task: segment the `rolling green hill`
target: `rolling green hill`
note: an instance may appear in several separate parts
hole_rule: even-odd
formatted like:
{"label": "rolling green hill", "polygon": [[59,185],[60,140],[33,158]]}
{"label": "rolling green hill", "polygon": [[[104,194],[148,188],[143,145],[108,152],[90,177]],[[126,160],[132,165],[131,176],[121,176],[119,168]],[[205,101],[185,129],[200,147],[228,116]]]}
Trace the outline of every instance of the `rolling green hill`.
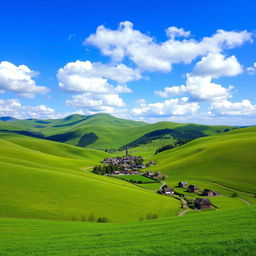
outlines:
{"label": "rolling green hill", "polygon": [[224,126],[213,126],[190,124],[182,124],[170,122],[160,122],[153,124],[148,124],[143,122],[128,120],[114,117],[108,114],[98,114],[90,116],[84,116],[75,114],[62,119],[50,120],[40,120],[36,119],[20,120],[11,120],[7,122],[0,121],[0,131],[11,131],[19,134],[61,142],[84,147],[103,149],[117,149],[127,145],[130,147],[138,146],[142,144],[145,144],[153,140],[160,139],[165,136],[170,136],[174,139],[183,139],[188,140],[218,133],[235,128],[236,127]]}
{"label": "rolling green hill", "polygon": [[247,128],[243,128],[217,135],[196,139],[182,146],[169,150],[163,152],[153,156],[148,156],[149,160],[151,157],[159,163],[152,168],[167,173],[169,181],[176,181],[189,179],[213,181],[226,186],[243,191],[252,193],[256,193],[256,159],[255,155],[256,149],[256,127],[251,127]]}
{"label": "rolling green hill", "polygon": [[[256,127],[235,129],[224,126],[209,126],[163,122],[149,124],[121,119],[117,119],[109,115],[97,115],[88,117],[75,115],[59,120],[16,120],[0,121],[0,128],[8,132],[0,132],[0,256],[56,255],[67,256],[100,255],[167,255],[218,255],[253,255],[255,248],[255,223],[256,163]],[[160,184],[144,184],[140,187],[120,179],[92,174],[91,169],[105,157],[112,155],[100,150],[82,148],[71,145],[78,143],[82,146],[116,148],[129,144],[134,147],[129,150],[132,154],[145,156],[147,161],[156,159],[157,165],[149,167],[168,175],[165,182],[187,198],[201,197],[200,193],[189,193],[184,189],[175,187],[181,179],[198,186],[202,189],[207,188],[220,191],[221,195],[210,199],[217,209],[197,211],[185,208],[185,216],[173,217],[184,212],[180,210],[181,202],[174,197],[167,197],[155,193]],[[192,136],[193,140],[181,146],[154,155],[155,150],[160,147]],[[63,140],[66,144],[50,140]],[[231,197],[233,192],[237,192],[237,197]]]}
{"label": "rolling green hill", "polygon": [[121,180],[94,174],[90,172],[91,167],[101,161],[108,154],[101,151],[76,147],[66,144],[49,141],[25,136],[13,133],[2,133],[0,135],[0,178],[1,182],[0,197],[0,216],[52,219],[96,221],[100,218],[104,218],[111,222],[121,222],[134,221],[148,218],[153,215],[160,217],[176,215],[181,204],[178,200],[161,196],[152,191],[148,191]]}
{"label": "rolling green hill", "polygon": [[129,223],[107,224],[42,220],[20,219],[0,218],[0,255],[5,256],[73,256],[99,256],[103,255],[114,256],[120,255],[131,256],[142,256],[140,255],[152,256],[165,255],[180,256],[201,255],[214,256],[219,255],[226,256],[235,255],[240,256],[251,255],[255,255],[256,233],[256,226],[255,222],[256,214],[256,207],[247,207],[242,209],[207,212],[185,216],[168,218],[157,220]]}

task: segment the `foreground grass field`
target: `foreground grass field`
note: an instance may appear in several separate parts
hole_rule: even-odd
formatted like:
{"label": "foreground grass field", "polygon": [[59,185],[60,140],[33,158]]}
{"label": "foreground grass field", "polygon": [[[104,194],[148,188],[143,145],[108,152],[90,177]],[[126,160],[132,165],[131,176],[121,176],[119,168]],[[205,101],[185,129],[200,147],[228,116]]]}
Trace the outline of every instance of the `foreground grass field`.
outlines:
{"label": "foreground grass field", "polygon": [[185,216],[168,218],[158,220],[138,222],[127,224],[105,224],[74,222],[53,221],[43,220],[21,219],[0,218],[0,255],[3,256],[54,256],[84,256],[113,255],[139,256],[144,255],[149,256],[170,255],[174,256],[205,255],[210,256],[222,255],[251,256],[256,255],[255,251],[256,237],[256,207],[247,207],[235,211],[231,210],[215,211],[207,212]]}
{"label": "foreground grass field", "polygon": [[103,218],[109,222],[123,222],[136,221],[140,219],[145,219],[152,215],[159,217],[173,216],[177,214],[181,203],[175,199],[163,197],[151,191],[140,188],[121,180],[94,174],[90,172],[91,167],[98,163],[108,154],[104,152],[95,150],[84,149],[65,144],[14,134],[0,133],[0,178],[1,182],[0,195],[0,216],[11,217],[26,217],[35,218],[91,221],[95,222]]}

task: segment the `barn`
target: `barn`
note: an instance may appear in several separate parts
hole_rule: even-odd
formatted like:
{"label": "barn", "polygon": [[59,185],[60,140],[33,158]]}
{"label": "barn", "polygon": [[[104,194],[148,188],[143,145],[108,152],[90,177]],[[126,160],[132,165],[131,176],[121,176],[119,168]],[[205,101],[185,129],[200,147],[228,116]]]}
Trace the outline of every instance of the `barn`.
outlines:
{"label": "barn", "polygon": [[194,193],[195,192],[199,192],[199,190],[200,188],[194,185],[189,185],[188,189],[186,190],[189,192]]}
{"label": "barn", "polygon": [[199,209],[203,209],[208,208],[212,205],[209,199],[207,198],[196,198],[194,202],[195,208]]}

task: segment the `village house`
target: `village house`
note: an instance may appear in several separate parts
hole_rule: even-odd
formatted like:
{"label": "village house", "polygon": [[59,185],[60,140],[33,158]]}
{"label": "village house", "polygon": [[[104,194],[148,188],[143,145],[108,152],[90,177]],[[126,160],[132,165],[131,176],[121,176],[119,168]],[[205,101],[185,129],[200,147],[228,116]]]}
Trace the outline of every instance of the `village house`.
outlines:
{"label": "village house", "polygon": [[183,188],[187,188],[187,182],[183,181],[180,181],[178,184],[179,187]]}
{"label": "village house", "polygon": [[157,171],[157,172],[154,173],[153,177],[158,178],[156,177],[161,177],[163,175],[161,173]]}
{"label": "village house", "polygon": [[219,195],[219,192],[210,190],[211,189],[204,189],[203,193],[202,191],[202,196],[206,196],[210,197]]}
{"label": "village house", "polygon": [[194,185],[189,185],[188,189],[186,190],[189,192],[194,193],[195,192],[199,192],[199,190],[200,188]]}
{"label": "village house", "polygon": [[163,194],[167,195],[171,195],[174,194],[174,189],[167,186],[168,185],[163,185],[161,188],[160,192]]}
{"label": "village house", "polygon": [[149,164],[152,165],[156,165],[156,161],[150,161]]}
{"label": "village house", "polygon": [[148,177],[153,177],[154,174],[152,173],[154,172],[148,171],[142,175]]}
{"label": "village house", "polygon": [[195,208],[199,209],[203,209],[208,208],[212,205],[209,199],[207,198],[196,198],[194,202]]}
{"label": "village house", "polygon": [[146,167],[143,163],[142,165],[143,159],[144,158],[137,156],[133,156],[127,155],[123,157],[109,158],[105,158],[101,163],[105,164],[106,165],[110,165],[117,166],[118,168],[117,172],[113,173],[114,175],[129,174],[140,174],[139,168],[140,169],[142,169]]}

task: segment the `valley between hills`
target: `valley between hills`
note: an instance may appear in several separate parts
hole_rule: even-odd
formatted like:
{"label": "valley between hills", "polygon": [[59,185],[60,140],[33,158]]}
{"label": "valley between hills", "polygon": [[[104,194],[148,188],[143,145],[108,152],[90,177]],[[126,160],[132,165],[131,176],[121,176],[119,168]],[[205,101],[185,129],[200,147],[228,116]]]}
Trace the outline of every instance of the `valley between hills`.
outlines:
{"label": "valley between hills", "polygon": [[[40,255],[192,255],[207,250],[207,255],[254,255],[255,248],[256,186],[256,127],[214,126],[168,122],[148,123],[117,118],[107,114],[98,114],[90,116],[74,115],[61,119],[40,120],[36,119],[19,120],[11,117],[0,118],[0,239],[0,255],[7,256]],[[102,163],[106,159],[120,158],[129,154],[133,160],[140,156],[143,162],[133,163],[135,170],[121,165],[114,168],[112,164]],[[199,209],[194,205],[197,198],[210,200],[212,206]],[[203,195],[205,189],[219,193],[213,196]],[[192,192],[187,188],[193,184],[199,189]],[[169,193],[162,192],[164,185],[169,189]],[[99,166],[100,173],[95,174],[95,166]],[[178,185],[182,181],[186,183],[185,188]]]}

